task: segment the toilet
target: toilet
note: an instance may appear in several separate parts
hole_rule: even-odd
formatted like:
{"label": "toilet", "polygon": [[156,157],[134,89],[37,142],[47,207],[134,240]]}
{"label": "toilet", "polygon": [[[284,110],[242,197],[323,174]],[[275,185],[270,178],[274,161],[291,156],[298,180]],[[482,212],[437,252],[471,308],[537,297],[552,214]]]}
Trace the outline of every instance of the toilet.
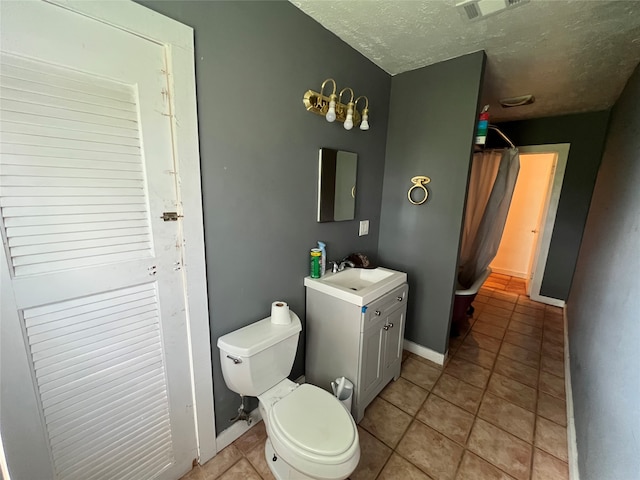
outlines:
{"label": "toilet", "polygon": [[217,345],[219,349],[223,376],[229,389],[241,395],[258,397],[259,401],[259,410],[264,421],[268,437],[265,444],[265,456],[271,472],[279,480],[299,479],[338,480],[346,479],[356,468],[360,457],[359,439],[355,422],[348,411],[338,399],[323,389],[310,384],[298,384],[288,379],[294,360],[302,324],[295,313],[289,311],[291,323],[284,325],[272,323],[269,317],[218,338]]}

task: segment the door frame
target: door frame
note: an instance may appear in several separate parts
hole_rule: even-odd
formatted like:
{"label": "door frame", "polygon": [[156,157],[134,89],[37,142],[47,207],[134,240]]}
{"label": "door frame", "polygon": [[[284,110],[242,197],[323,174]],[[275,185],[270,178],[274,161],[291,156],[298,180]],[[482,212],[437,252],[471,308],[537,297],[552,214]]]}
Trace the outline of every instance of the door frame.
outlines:
{"label": "door frame", "polygon": [[540,226],[541,230],[534,250],[533,272],[530,284],[530,298],[535,301],[561,307],[565,305],[565,301],[541,295],[540,291],[545,270],[561,192],[570,147],[569,143],[556,144],[534,145],[518,147],[520,154],[542,154],[547,153],[556,154],[557,158],[551,187],[548,193],[545,203],[547,207],[542,217]]}
{"label": "door frame", "polygon": [[200,162],[195,80],[194,29],[129,0],[106,2],[92,2],[73,0],[44,0],[50,3],[65,8],[141,37],[165,47],[168,78],[176,180],[176,187],[178,198],[177,212],[180,216],[182,239],[182,271],[185,288],[184,296],[190,356],[191,380],[196,441],[199,463],[203,463],[217,454],[216,445],[212,368],[208,301],[206,283],[203,213],[200,174]]}

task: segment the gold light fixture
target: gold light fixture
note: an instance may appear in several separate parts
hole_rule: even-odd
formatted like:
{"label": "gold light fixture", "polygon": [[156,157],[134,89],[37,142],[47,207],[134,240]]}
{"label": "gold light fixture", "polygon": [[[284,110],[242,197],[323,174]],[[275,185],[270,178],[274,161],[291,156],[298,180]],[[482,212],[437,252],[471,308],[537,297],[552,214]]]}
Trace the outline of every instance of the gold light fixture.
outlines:
{"label": "gold light fixture", "polygon": [[365,96],[360,96],[355,100],[354,104],[354,108],[357,107],[357,104],[360,99],[364,99],[365,101],[365,106],[363,110],[362,111],[362,120],[360,125],[360,129],[363,130],[368,130],[369,128],[368,117],[369,110],[368,105],[368,98]]}
{"label": "gold light fixture", "polygon": [[[325,117],[328,122],[333,122],[337,120],[344,123],[344,128],[349,131],[355,126],[360,125],[360,130],[369,130],[369,124],[368,119],[369,109],[368,98],[365,96],[360,96],[354,100],[355,95],[352,89],[348,87],[344,88],[337,94],[337,86],[334,79],[330,78],[323,82],[319,93],[311,90],[309,90],[304,94],[303,101],[307,110]],[[333,89],[329,96],[324,96],[324,89],[327,83],[332,83]],[[362,116],[357,109],[357,103],[364,98],[365,105],[362,111]],[[342,97],[345,92],[349,92],[350,96],[346,104],[342,102]]]}

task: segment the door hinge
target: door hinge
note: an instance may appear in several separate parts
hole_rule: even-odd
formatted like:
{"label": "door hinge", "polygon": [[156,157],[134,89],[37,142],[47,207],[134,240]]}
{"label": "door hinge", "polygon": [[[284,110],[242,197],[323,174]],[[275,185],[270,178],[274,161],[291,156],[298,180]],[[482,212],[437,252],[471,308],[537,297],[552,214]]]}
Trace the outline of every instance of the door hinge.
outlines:
{"label": "door hinge", "polygon": [[178,215],[178,213],[176,212],[163,212],[163,214],[161,218],[166,222],[167,221],[177,221],[178,219],[183,217],[183,215]]}

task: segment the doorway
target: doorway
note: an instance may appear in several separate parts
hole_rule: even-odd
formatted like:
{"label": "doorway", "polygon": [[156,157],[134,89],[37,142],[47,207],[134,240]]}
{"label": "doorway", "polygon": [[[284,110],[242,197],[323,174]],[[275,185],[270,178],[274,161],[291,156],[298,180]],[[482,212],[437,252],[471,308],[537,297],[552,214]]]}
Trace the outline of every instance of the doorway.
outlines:
{"label": "doorway", "polygon": [[569,148],[569,144],[557,144],[519,147],[521,167],[500,246],[491,267],[494,272],[525,279],[527,293],[532,300],[563,307],[565,301],[539,295],[541,287],[560,195]]}
{"label": "doorway", "polygon": [[527,285],[527,293],[530,292],[530,284],[534,255],[536,251],[538,235],[551,183],[551,177],[557,162],[557,153],[543,153],[539,154],[520,154],[520,169],[504,230],[498,251],[491,265],[492,270],[497,273],[524,279]]}

